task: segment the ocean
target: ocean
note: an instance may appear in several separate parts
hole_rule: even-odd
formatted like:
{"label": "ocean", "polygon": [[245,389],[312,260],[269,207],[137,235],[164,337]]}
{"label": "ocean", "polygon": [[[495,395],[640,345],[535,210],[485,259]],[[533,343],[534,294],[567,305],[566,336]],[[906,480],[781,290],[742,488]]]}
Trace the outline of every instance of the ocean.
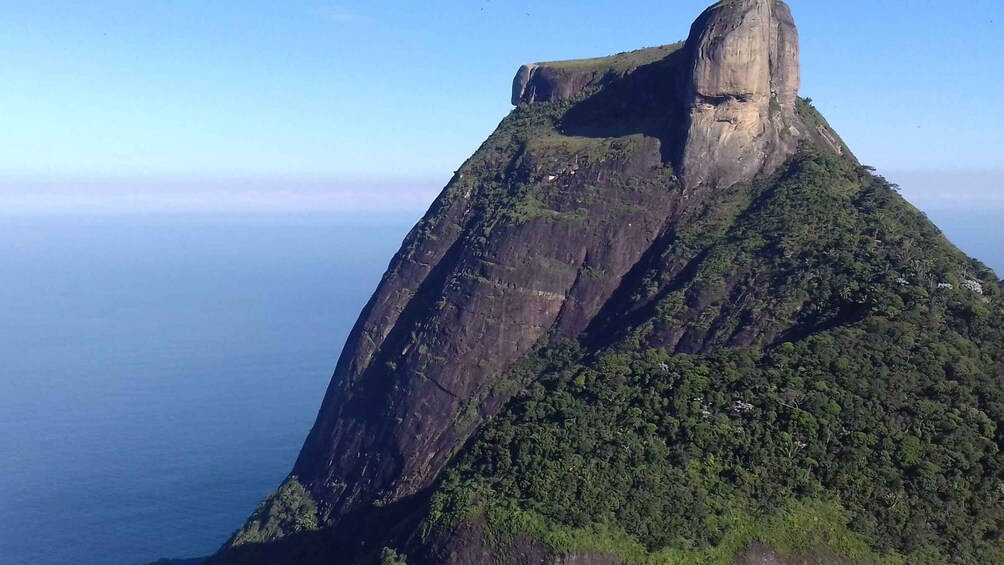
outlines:
{"label": "ocean", "polygon": [[[345,337],[408,229],[419,215],[353,217],[288,215],[262,216],[29,216],[0,218],[0,485],[0,562],[6,565],[131,565],[155,560],[206,555],[219,547],[287,473],[315,416]],[[946,211],[930,213],[953,241],[1004,274],[1004,212]]]}
{"label": "ocean", "polygon": [[5,565],[126,565],[151,562],[157,558],[203,556],[218,548],[288,472],[313,421],[345,337],[407,231],[419,216],[352,219],[296,216],[274,217],[0,217],[0,560]]}
{"label": "ocean", "polygon": [[1004,209],[997,207],[989,207],[985,209],[966,209],[954,208],[940,209],[932,207],[924,207],[928,216],[945,234],[949,239],[969,255],[979,259],[995,271],[998,277],[1004,279]]}

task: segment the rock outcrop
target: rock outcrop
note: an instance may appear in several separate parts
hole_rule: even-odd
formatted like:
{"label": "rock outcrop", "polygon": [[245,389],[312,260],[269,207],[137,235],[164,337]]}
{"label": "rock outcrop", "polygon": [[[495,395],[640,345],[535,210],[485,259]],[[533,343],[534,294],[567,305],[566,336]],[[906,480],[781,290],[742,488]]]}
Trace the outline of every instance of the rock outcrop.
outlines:
{"label": "rock outcrop", "polygon": [[[795,152],[801,140],[811,140],[835,153],[843,152],[842,144],[824,128],[807,127],[796,108],[800,79],[798,33],[788,5],[779,0],[727,0],[708,8],[694,23],[683,49],[683,62],[677,66],[678,92],[670,94],[663,104],[680,109],[663,117],[674,134],[663,140],[685,188],[691,189],[702,185],[720,189],[750,180],[760,173],[770,173]],[[585,96],[671,54],[678,45],[636,51],[599,59],[528,64],[521,67],[514,78],[512,100],[514,105],[539,103]],[[681,123],[667,123],[679,118]]]}
{"label": "rock outcrop", "polygon": [[676,44],[636,50],[606,57],[592,59],[533,63],[522,65],[513,80],[512,102],[513,106],[569,99],[594,91],[631,73],[640,67],[659,61],[677,50],[681,44]]}
{"label": "rock outcrop", "polygon": [[568,72],[555,67],[542,64],[531,63],[522,66],[514,77],[512,101],[512,105],[526,104],[571,98],[579,93],[602,77],[597,77],[593,71],[581,72]]}
{"label": "rock outcrop", "polygon": [[780,0],[726,0],[705,11],[693,26],[685,48],[687,60],[682,96],[686,114],[686,132],[678,165],[687,188],[705,184],[721,188],[751,179],[760,172],[770,172],[794,152],[806,129],[796,112],[795,104],[800,81],[798,54],[798,35],[789,8]]}

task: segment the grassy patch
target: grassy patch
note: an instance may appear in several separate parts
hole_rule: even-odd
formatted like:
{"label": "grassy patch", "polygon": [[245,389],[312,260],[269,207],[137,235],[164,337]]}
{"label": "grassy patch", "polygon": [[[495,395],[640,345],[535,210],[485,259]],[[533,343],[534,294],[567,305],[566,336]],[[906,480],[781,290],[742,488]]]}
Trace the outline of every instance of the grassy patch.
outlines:
{"label": "grassy patch", "polygon": [[722,518],[728,525],[728,532],[716,546],[698,549],[667,549],[651,551],[624,532],[607,524],[599,523],[577,528],[554,524],[538,514],[502,505],[490,505],[475,514],[485,519],[491,544],[503,548],[515,535],[523,535],[546,544],[560,554],[581,553],[597,553],[615,556],[627,563],[641,565],[687,565],[695,563],[710,565],[728,565],[734,562],[734,556],[757,542],[784,557],[793,558],[809,555],[834,555],[856,564],[901,564],[906,562],[898,553],[880,554],[872,550],[864,538],[848,529],[848,515],[836,504],[808,499],[792,503],[782,511],[768,516],[756,516],[737,510]]}
{"label": "grassy patch", "polygon": [[584,221],[586,217],[585,211],[581,210],[569,212],[564,212],[548,208],[533,195],[529,195],[522,200],[515,203],[511,209],[507,210],[507,214],[513,223],[523,223],[535,219],[541,218],[559,222],[567,222],[576,223]]}
{"label": "grassy patch", "polygon": [[569,60],[555,61],[539,63],[541,65],[561,70],[574,72],[593,71],[600,73],[623,73],[644,65],[656,62],[663,59],[683,47],[683,41],[673,44],[639,49],[610,56]]}
{"label": "grassy patch", "polygon": [[272,494],[262,501],[247,522],[231,539],[229,545],[235,547],[247,544],[270,542],[298,532],[316,530],[319,526],[317,507],[312,497],[300,483],[295,476],[291,476]]}
{"label": "grassy patch", "polygon": [[556,163],[575,163],[583,166],[593,164],[631,154],[641,150],[650,142],[642,133],[621,137],[605,138],[601,137],[567,136],[556,132],[538,136],[528,141],[526,145],[527,153],[542,161],[552,161]]}

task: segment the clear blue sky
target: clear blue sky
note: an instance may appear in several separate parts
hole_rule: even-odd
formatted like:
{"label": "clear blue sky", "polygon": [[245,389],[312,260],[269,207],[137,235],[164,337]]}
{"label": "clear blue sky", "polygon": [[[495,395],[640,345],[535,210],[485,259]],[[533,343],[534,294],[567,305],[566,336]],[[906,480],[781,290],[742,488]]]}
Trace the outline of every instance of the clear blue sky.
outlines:
{"label": "clear blue sky", "polygon": [[[523,62],[601,55],[684,39],[692,21],[711,0],[531,1],[482,0],[329,2],[319,1],[97,1],[3,0],[0,7],[0,186],[25,185],[51,180],[154,179],[220,180],[288,183],[293,179],[380,183],[388,179],[428,187],[441,185],[508,112],[511,77]],[[802,40],[803,95],[811,97],[862,160],[885,171],[948,170],[1004,171],[1004,3],[1000,0],[790,0]]]}

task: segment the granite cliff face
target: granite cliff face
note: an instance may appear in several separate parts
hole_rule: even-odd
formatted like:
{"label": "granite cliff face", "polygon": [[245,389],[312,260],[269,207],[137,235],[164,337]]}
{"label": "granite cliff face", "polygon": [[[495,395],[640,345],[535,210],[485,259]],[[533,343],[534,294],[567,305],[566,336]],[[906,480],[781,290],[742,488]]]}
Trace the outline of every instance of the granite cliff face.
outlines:
{"label": "granite cliff face", "polygon": [[800,80],[798,57],[798,34],[789,9],[782,1],[732,0],[712,6],[694,23],[687,44],[683,99],[687,112],[687,132],[680,163],[685,186],[689,188],[704,184],[723,187],[750,180],[762,170],[773,171],[794,152],[806,129],[796,112],[795,106]]}
{"label": "granite cliff face", "polygon": [[[374,558],[383,545],[405,548],[416,562],[474,564],[491,559],[511,563],[619,563],[624,557],[593,550],[571,551],[517,535],[503,552],[481,519],[461,519],[443,528],[429,509],[430,495],[443,490],[443,470],[460,459],[486,423],[503,414],[513,398],[541,376],[543,360],[555,346],[571,339],[592,353],[623,346],[697,355],[738,348],[767,348],[865,315],[852,296],[833,303],[830,289],[816,282],[824,268],[799,255],[800,266],[776,264],[794,253],[782,234],[760,233],[742,223],[769,209],[783,183],[803,182],[802,171],[833,157],[847,180],[865,174],[812,105],[799,98],[798,37],[788,6],[776,0],[733,0],[716,3],[697,19],[686,42],[595,59],[524,65],[514,78],[512,100],[516,108],[459,170],[404,242],[347,340],[315,422],[289,477],[213,560],[220,563],[328,562],[334,554],[347,563]],[[735,555],[736,562],[786,562],[767,547],[750,546]]]}

